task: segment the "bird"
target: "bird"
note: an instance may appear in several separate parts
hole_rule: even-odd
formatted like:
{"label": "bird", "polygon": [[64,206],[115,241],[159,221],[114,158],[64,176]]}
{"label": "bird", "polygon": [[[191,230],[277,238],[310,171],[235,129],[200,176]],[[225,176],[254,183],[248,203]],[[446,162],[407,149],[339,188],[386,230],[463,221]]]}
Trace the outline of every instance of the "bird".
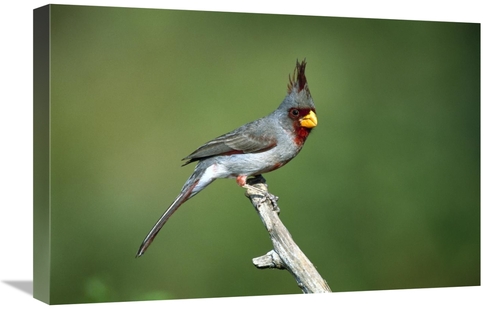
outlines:
{"label": "bird", "polygon": [[179,194],[159,219],[142,242],[135,257],[142,256],[166,222],[181,205],[204,189],[216,179],[233,178],[240,187],[247,188],[251,185],[247,184],[247,177],[262,177],[261,174],[273,171],[283,166],[291,160],[299,153],[312,130],[318,124],[315,105],[309,89],[305,73],[306,60],[299,62],[297,58],[293,73],[289,77],[289,81],[285,98],[277,108],[268,115],[243,125],[204,144],[181,160],[186,161],[182,166],[195,162],[197,163],[192,174],[184,184]]}

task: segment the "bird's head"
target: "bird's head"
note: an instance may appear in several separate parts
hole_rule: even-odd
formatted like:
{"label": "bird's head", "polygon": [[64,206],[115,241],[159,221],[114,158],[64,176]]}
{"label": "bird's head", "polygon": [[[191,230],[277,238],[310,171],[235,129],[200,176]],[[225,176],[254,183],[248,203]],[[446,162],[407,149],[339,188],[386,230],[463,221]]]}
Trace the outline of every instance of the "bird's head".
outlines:
{"label": "bird's head", "polygon": [[311,131],[317,124],[317,118],[315,106],[312,98],[306,78],[305,72],[306,63],[304,59],[300,64],[297,59],[296,66],[292,75],[289,76],[288,93],[287,95],[276,111],[280,116],[281,123],[286,127],[294,131],[296,135],[295,142],[301,146]]}

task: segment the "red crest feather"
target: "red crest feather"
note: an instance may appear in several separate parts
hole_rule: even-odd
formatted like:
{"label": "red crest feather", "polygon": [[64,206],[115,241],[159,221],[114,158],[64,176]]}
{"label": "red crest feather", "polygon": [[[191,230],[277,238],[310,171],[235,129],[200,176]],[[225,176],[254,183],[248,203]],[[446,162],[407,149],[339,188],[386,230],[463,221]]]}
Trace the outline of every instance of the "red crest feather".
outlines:
{"label": "red crest feather", "polygon": [[309,91],[305,74],[306,60],[305,62],[305,58],[300,64],[297,59],[296,66],[292,75],[289,75],[288,94],[290,94],[294,88],[296,88],[298,93],[305,89],[309,94]]}

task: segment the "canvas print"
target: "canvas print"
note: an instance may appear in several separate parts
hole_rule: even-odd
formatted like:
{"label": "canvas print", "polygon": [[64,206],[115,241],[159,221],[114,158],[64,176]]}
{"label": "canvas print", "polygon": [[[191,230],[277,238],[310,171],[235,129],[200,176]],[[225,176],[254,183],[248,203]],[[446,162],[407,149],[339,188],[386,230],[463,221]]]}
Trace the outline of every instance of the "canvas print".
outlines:
{"label": "canvas print", "polygon": [[423,288],[480,286],[480,25],[473,23],[395,20],[59,5],[49,5],[34,10],[34,297],[49,304],[112,302]]}

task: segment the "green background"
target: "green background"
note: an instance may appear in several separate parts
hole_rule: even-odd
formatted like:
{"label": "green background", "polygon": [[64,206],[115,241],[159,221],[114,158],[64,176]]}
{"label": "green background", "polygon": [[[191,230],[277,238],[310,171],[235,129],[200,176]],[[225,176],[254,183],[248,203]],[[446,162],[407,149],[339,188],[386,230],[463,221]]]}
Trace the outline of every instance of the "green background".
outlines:
{"label": "green background", "polygon": [[307,78],[316,105],[319,123],[299,156],[285,167],[265,176],[271,193],[280,196],[281,219],[333,291],[351,291],[427,287],[480,285],[480,137],[479,24],[160,10],[51,5],[51,146],[51,248],[50,303],[63,303],[282,294],[301,293],[292,276],[286,271],[255,269],[250,260],[271,250],[271,242],[258,216],[234,180],[219,180],[184,205],[168,222],[146,254],[137,260],[134,256],[145,235],[175,197],[193,169],[193,165],[181,167],[181,159],[206,141],[271,112],[284,98],[289,77],[297,59],[307,58]]}

